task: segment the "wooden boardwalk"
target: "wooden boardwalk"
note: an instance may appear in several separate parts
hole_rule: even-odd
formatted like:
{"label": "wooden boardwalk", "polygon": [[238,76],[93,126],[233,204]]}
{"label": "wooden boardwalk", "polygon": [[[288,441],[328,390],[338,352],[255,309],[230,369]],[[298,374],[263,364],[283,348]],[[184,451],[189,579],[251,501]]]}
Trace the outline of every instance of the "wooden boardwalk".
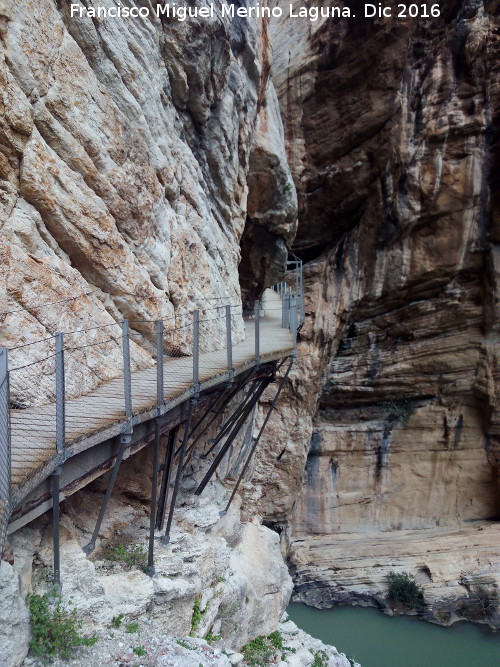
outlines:
{"label": "wooden boardwalk", "polygon": [[[55,434],[55,404],[11,411],[12,470],[11,474],[12,498],[14,505],[20,502],[32,490],[53,472],[57,465]],[[91,392],[66,402],[66,448],[64,458],[69,458],[112,437],[119,435],[125,427],[123,378],[117,378],[101,385]],[[260,359],[264,362],[283,358],[293,353],[293,337],[289,330],[281,327],[281,297],[272,290],[267,290],[265,296],[265,314],[260,321]],[[166,358],[164,365],[164,413],[185,401],[192,395],[193,361],[191,356],[176,358]],[[137,425],[156,416],[156,366],[132,374],[133,425]],[[200,354],[199,375],[201,391],[227,381],[227,351],[223,349]],[[233,368],[236,375],[255,365],[255,321],[245,322],[245,340],[233,346]]]}

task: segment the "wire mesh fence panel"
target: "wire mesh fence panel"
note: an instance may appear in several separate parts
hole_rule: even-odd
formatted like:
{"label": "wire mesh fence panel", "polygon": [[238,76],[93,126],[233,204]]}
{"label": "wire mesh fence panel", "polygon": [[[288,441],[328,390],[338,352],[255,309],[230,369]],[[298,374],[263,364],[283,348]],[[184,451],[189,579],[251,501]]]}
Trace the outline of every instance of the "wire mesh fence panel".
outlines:
{"label": "wire mesh fence panel", "polygon": [[0,556],[4,547],[6,538],[8,521],[10,512],[10,482],[11,466],[10,433],[9,396],[9,381],[7,369],[7,354],[6,350],[0,350]]}
{"label": "wire mesh fence panel", "polygon": [[207,313],[205,317],[201,319],[199,324],[200,354],[200,378],[202,381],[227,372],[228,368],[227,341],[227,332],[226,309],[222,306]]}
{"label": "wire mesh fence panel", "polygon": [[69,444],[82,437],[124,420],[125,414],[124,407],[125,403],[123,374],[123,358],[120,334],[113,331],[114,335],[98,342],[90,343],[80,340],[71,346],[71,338],[66,335],[65,362],[65,419],[66,443]]}
{"label": "wire mesh fence panel", "polygon": [[[56,358],[55,353],[47,358],[21,366],[11,367],[9,374],[10,395],[12,485],[21,486],[34,476],[56,453]],[[41,405],[37,404],[41,395],[47,402]],[[31,403],[31,407],[25,403]]]}

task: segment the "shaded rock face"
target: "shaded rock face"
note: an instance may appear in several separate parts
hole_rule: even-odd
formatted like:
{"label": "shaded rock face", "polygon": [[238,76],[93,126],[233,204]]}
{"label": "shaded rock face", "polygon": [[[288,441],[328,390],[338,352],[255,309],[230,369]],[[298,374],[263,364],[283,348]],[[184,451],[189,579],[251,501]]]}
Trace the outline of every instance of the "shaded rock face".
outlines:
{"label": "shaded rock face", "polygon": [[[269,44],[260,21],[233,23],[226,19],[163,23],[155,18],[126,20],[70,17],[70,4],[53,0],[20,3],[4,0],[0,4],[0,74],[3,93],[0,132],[0,344],[9,347],[47,337],[59,330],[72,331],[131,319],[134,336],[133,362],[138,367],[151,364],[149,320],[163,318],[180,327],[193,309],[214,307],[215,300],[241,302],[238,268],[242,255],[239,240],[254,220],[266,238],[267,263],[245,261],[246,294],[250,300],[283,270],[284,244],[294,236],[297,205],[294,184],[288,179],[282,126],[272,82],[268,78]],[[102,341],[102,346],[68,356],[70,392],[88,388],[116,374],[120,336],[104,345],[113,328],[67,340],[72,348]],[[20,366],[53,353],[51,342],[17,351],[11,365]],[[21,379],[12,386],[23,405],[52,398],[40,378],[35,396],[28,395]],[[71,370],[87,368],[74,383],[71,388]]]}
{"label": "shaded rock face", "polygon": [[[423,543],[427,531],[442,526],[464,527],[462,545],[470,544],[464,522],[497,518],[500,514],[498,411],[498,186],[500,82],[499,39],[500,11],[494,2],[450,2],[437,20],[355,19],[350,22],[296,23],[290,33],[286,22],[272,21],[271,34],[275,50],[274,76],[284,120],[288,155],[299,196],[300,223],[294,249],[306,260],[306,325],[301,335],[299,360],[283,406],[274,422],[276,444],[270,440],[271,451],[286,449],[272,464],[263,454],[256,469],[269,521],[292,517],[291,559],[300,591],[309,588],[308,602],[332,604],[354,591],[353,598],[375,590],[382,601],[390,562],[375,571],[367,558],[380,535],[382,553],[391,554],[391,541],[383,541],[384,531],[418,530]],[[337,552],[333,552],[334,535],[360,534],[357,554],[368,560],[337,587]],[[493,553],[477,548],[477,562],[469,561],[463,570],[500,584],[497,522],[488,533]],[[438,600],[457,574],[439,567],[428,595]],[[284,492],[277,508],[271,500],[274,484],[267,484],[270,465]],[[396,566],[416,572],[411,548]],[[288,447],[289,435],[278,436],[284,425],[296,424],[295,441]],[[302,488],[298,497],[289,481],[298,478],[305,466]],[[433,572],[432,553],[423,563]]]}

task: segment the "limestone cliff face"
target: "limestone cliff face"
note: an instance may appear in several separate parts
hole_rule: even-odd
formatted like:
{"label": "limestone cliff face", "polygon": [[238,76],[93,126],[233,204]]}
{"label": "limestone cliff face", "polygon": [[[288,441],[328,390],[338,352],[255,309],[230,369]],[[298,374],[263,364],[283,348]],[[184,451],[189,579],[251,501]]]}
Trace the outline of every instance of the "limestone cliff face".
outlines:
{"label": "limestone cliff face", "polygon": [[[292,522],[291,557],[299,598],[322,605],[355,599],[383,603],[385,574],[392,568],[407,569],[423,577],[430,603],[447,598],[455,612],[470,593],[470,579],[500,585],[499,524],[486,523],[488,540],[476,539],[472,521],[497,519],[500,513],[499,463],[498,194],[500,79],[500,11],[496,2],[447,2],[440,19],[404,21],[395,19],[307,22],[272,21],[274,79],[282,108],[289,160],[299,195],[300,222],[295,247],[306,265],[306,325],[302,333],[298,365],[268,447],[275,458],[262,455],[257,470],[269,522]],[[305,473],[298,498],[293,489],[305,462]],[[278,507],[271,501],[279,484],[283,493]],[[436,554],[441,550],[450,556],[443,562]]]}
{"label": "limestone cliff face", "polygon": [[[10,369],[53,355],[53,336],[57,331],[76,332],[66,336],[66,394],[75,396],[121,373],[120,321],[130,319],[133,367],[152,365],[151,322],[163,318],[166,328],[181,328],[176,343],[184,352],[193,310],[210,311],[227,303],[235,304],[234,340],[243,335],[240,304],[251,305],[264,288],[281,279],[288,250],[296,231],[297,200],[286,157],[282,122],[277,97],[269,76],[270,50],[266,24],[256,20],[204,19],[184,23],[154,19],[96,19],[71,17],[67,0],[0,0],[0,345],[10,348]],[[189,634],[194,596],[206,596],[203,635],[219,620],[219,628],[235,646],[274,630],[291,594],[291,580],[280,554],[278,537],[257,522],[242,521],[236,505],[222,526],[218,512],[226,498],[219,484],[219,497],[193,505],[189,500],[185,524],[175,524],[177,543],[155,584],[142,572],[110,578],[85,557],[81,549],[95,516],[84,509],[99,506],[103,490],[98,486],[75,494],[62,508],[62,556],[65,593],[74,595],[81,613],[92,621],[106,623],[118,612],[139,616],[152,609],[170,634]],[[51,538],[45,515],[12,537],[14,568],[3,562],[1,584],[5,599],[1,664],[18,665],[26,655],[29,637],[28,613],[20,595],[37,589],[36,562],[51,563]],[[133,461],[139,471],[121,499],[117,489],[104,531],[110,539],[127,526],[132,529],[131,540],[146,540],[149,458],[143,453]],[[11,373],[12,400],[17,407],[54,400],[53,374],[44,364]],[[220,333],[215,328],[204,332],[206,347],[215,344]]]}
{"label": "limestone cliff face", "polygon": [[[295,190],[288,177],[282,126],[273,85],[268,76],[269,47],[265,26],[258,21],[203,20],[185,23],[135,19],[97,19],[70,17],[69,3],[52,0],[20,2],[0,0],[2,114],[0,124],[0,344],[9,347],[45,338],[60,330],[71,331],[131,319],[134,335],[134,364],[150,364],[147,320],[170,317],[173,326],[183,324],[191,311],[242,300],[238,269],[243,254],[242,282],[248,300],[274,281],[282,268],[285,244],[294,237],[297,205]],[[118,341],[67,356],[69,391],[79,392],[115,375],[119,357]],[[23,365],[53,352],[50,342],[16,352],[13,366]],[[50,398],[50,391],[37,382],[39,389],[32,397],[13,377],[13,390],[24,404]],[[266,240],[266,260],[258,263],[252,259],[252,241],[258,231]],[[68,342],[75,347],[109,339],[110,328]]]}

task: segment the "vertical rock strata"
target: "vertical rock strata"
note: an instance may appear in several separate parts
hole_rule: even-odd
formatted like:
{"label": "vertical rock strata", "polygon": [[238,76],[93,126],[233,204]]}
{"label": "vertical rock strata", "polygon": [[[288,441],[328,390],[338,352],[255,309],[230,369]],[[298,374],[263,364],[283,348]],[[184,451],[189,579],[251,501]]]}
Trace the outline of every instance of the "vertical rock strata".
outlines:
{"label": "vertical rock strata", "polygon": [[[424,582],[432,616],[449,621],[449,610],[467,618],[475,581],[493,589],[500,584],[499,523],[500,513],[498,327],[498,195],[500,80],[500,10],[493,1],[446,2],[439,20],[361,19],[361,3],[352,2],[357,19],[319,22],[274,20],[271,25],[274,76],[284,120],[288,155],[299,198],[300,221],[295,248],[306,264],[306,326],[302,332],[298,365],[256,472],[269,523],[293,526],[290,553],[299,599],[326,605],[355,600],[382,605],[385,592],[384,577],[390,569],[410,570]],[[305,461],[305,474],[298,498],[295,490]],[[272,500],[279,485],[279,504]]]}

